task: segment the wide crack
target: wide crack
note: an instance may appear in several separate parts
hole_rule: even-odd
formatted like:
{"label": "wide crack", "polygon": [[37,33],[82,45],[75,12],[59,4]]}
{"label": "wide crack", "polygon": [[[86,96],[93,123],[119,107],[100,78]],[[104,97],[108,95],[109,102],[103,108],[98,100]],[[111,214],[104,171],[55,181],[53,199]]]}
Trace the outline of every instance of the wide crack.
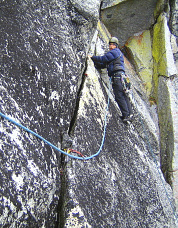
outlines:
{"label": "wide crack", "polygon": [[86,70],[85,68],[85,70],[82,77],[82,81],[79,88],[77,95],[76,103],[74,113],[72,118],[71,121],[69,128],[68,134],[71,136],[73,135],[77,119],[79,106],[81,96],[81,92],[82,92],[86,77],[86,73],[85,75]]}
{"label": "wide crack", "polygon": [[[57,222],[55,228],[64,228],[66,215],[65,216],[66,210],[66,204],[68,196],[67,195],[67,179],[68,181],[67,172],[67,159],[66,155],[62,154],[61,153],[60,168],[60,173],[61,187],[60,191],[58,207],[57,211],[58,213],[57,218]],[[62,145],[62,150],[70,148],[72,143],[70,135],[71,136],[72,136],[74,132],[78,114],[79,104],[80,104],[81,92],[82,92],[86,77],[85,73],[86,71],[86,67],[82,76],[82,80],[78,91],[77,94],[76,104],[69,128],[68,133],[69,134],[64,134],[61,139]]]}

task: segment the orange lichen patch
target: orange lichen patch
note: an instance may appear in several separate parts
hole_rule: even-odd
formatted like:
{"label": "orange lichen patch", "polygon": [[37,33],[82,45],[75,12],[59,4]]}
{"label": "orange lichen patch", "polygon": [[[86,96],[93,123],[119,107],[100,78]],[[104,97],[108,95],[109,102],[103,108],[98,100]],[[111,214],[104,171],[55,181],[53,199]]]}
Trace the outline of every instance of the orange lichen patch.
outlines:
{"label": "orange lichen patch", "polygon": [[142,43],[143,37],[144,39],[144,35],[142,32],[141,34],[133,36],[129,38],[128,39],[125,44],[125,46],[129,46],[129,43],[134,40],[136,41],[138,45],[141,45]]}
{"label": "orange lichen patch", "polygon": [[128,46],[131,41],[132,41],[133,37],[132,37],[128,38],[128,39],[125,44],[125,46]]}
{"label": "orange lichen patch", "polygon": [[143,33],[138,36],[134,36],[134,40],[135,38],[136,40],[139,46],[140,45],[142,44],[143,37]]}

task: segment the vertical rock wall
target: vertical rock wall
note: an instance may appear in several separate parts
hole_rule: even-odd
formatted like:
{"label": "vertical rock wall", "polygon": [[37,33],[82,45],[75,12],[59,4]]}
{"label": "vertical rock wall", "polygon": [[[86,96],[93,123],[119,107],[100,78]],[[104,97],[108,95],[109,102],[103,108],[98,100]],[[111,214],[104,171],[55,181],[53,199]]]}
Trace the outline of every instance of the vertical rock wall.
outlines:
{"label": "vertical rock wall", "polygon": [[[161,163],[162,169],[168,183],[170,183],[173,189],[176,202],[176,205],[178,205],[177,165],[177,159],[178,161],[177,152],[177,135],[178,137],[177,126],[178,121],[177,112],[177,75],[176,60],[174,52],[175,49],[172,42],[175,37],[171,32],[170,28],[168,26],[168,17],[166,13],[159,15],[157,22],[153,28],[153,47],[154,69],[155,95],[157,97],[160,132],[161,152]],[[175,11],[175,7],[170,13],[174,15]],[[174,31],[173,26],[172,31]],[[174,21],[171,23],[174,24]]]}
{"label": "vertical rock wall", "polygon": [[177,125],[177,118],[175,114],[177,112],[176,101],[176,77],[177,71],[174,59],[171,43],[171,35],[167,23],[166,15],[163,14],[159,16],[158,20],[153,29],[153,47],[154,69],[154,77],[155,87],[156,93],[158,104],[158,110],[160,131],[161,151],[161,161],[162,169],[167,180],[173,187],[175,193],[177,196],[177,188],[176,181],[174,181],[176,170],[174,166],[176,158],[176,145],[177,131],[176,133]]}
{"label": "vertical rock wall", "polygon": [[109,4],[105,0],[102,6],[102,10],[101,17],[102,15],[102,20],[108,29],[112,36],[117,36],[120,40],[120,45],[123,46],[128,39],[129,37],[133,36],[133,34],[140,32],[144,30],[148,30],[150,26],[154,23],[154,14],[153,14],[157,1],[158,0],[132,0],[120,1],[112,0],[110,4]]}
{"label": "vertical rock wall", "polygon": [[[126,61],[127,71],[133,73],[131,77],[136,86],[132,88],[133,97],[131,99],[134,110],[135,118],[131,125],[125,125],[119,118],[120,112],[114,100],[112,91],[110,95],[110,104],[107,121],[107,128],[104,146],[99,156],[91,160],[85,161],[69,160],[66,164],[65,175],[67,175],[67,192],[64,205],[65,211],[64,213],[66,220],[64,227],[140,227],[176,227],[174,220],[173,204],[171,193],[171,188],[165,181],[158,164],[159,156],[159,144],[157,132],[157,128],[153,119],[153,112],[146,101],[146,96],[139,85],[140,81],[134,78],[135,76],[134,72]],[[103,133],[104,121],[104,115],[106,111],[107,99],[109,84],[105,79],[105,75],[103,71],[101,78],[99,73],[94,67],[93,63],[89,59],[85,82],[81,92],[77,119],[73,135],[73,146],[85,156],[89,156],[96,153],[100,147]],[[103,44],[103,39],[101,33],[99,32],[96,45],[98,46]]]}
{"label": "vertical rock wall", "polygon": [[[159,166],[159,131],[155,108],[150,107],[142,82],[126,58],[125,59],[127,72],[132,80],[132,90],[130,96],[134,111],[135,119],[130,125],[123,124],[119,117],[120,113],[111,90],[110,99],[110,104],[107,117],[107,130],[104,139],[104,146],[99,156],[91,160],[85,161],[73,160],[63,156],[40,140],[2,118],[0,120],[0,159],[1,164],[0,173],[1,184],[0,197],[0,227],[124,227],[160,227],[176,228],[174,202],[171,188],[165,181]],[[91,60],[86,61],[88,50],[92,53],[103,54],[106,50],[109,34],[103,24],[99,23],[96,31],[101,0],[69,0],[36,1],[6,0],[0,2],[0,50],[1,54],[0,99],[1,111],[39,134],[60,148],[67,147],[64,141],[65,137],[73,140],[72,148],[80,152],[85,156],[89,156],[97,152],[101,145],[109,86],[106,71],[96,71]],[[139,1],[116,1],[122,4],[123,9],[127,9],[125,2],[138,4],[146,6]],[[151,4],[148,16],[157,1],[147,1]],[[128,21],[137,16],[132,12]],[[176,94],[170,92],[170,97]],[[127,40],[128,35],[123,33]],[[107,2],[112,5],[112,0]],[[168,86],[162,81],[162,85]]]}
{"label": "vertical rock wall", "polygon": [[127,49],[127,54],[129,57],[129,58],[133,60],[133,64],[135,65],[137,72],[142,80],[143,80],[144,85],[147,92],[148,96],[151,94],[152,90],[152,83],[153,69],[153,65],[152,46],[152,41],[151,34],[149,30],[145,30],[144,32],[138,33],[136,34],[127,41],[125,45]]}
{"label": "vertical rock wall", "polygon": [[[100,1],[93,1],[92,9],[87,7],[78,1],[76,6],[75,1],[50,0],[38,1],[5,0],[0,2],[0,74],[0,102],[1,112],[11,117],[28,128],[34,131],[55,145],[61,147],[61,141],[62,135],[68,131],[70,127],[70,123],[74,112],[77,98],[77,93],[82,80],[82,75],[85,68],[85,60],[91,37],[92,37],[95,30],[99,13],[98,13]],[[1,180],[0,201],[0,227],[54,227],[58,216],[58,204],[60,199],[61,185],[60,175],[61,161],[60,154],[33,136],[27,133],[1,118],[0,119],[0,157],[1,161],[0,176]],[[84,2],[88,5],[88,0]]]}
{"label": "vertical rock wall", "polygon": [[[160,132],[161,154],[161,163],[162,169],[167,181],[172,187],[174,191],[176,201],[177,203],[177,134],[177,98],[177,53],[178,49],[177,40],[177,13],[178,1],[168,1],[162,0],[149,2],[145,2],[145,7],[148,7],[149,9],[145,17],[145,12],[144,8],[141,4],[136,9],[137,3],[133,1],[125,1],[121,3],[113,0],[113,6],[105,4],[103,7],[103,20],[112,34],[118,35],[121,40],[121,45],[124,39],[122,32],[127,34],[124,36],[130,36],[130,37],[125,44],[124,52],[129,58],[133,64],[137,72],[142,80],[148,95],[150,103],[153,107],[157,107],[158,111]],[[136,16],[128,11],[129,15],[133,15],[131,23],[134,23],[138,25],[128,32],[125,31],[123,24],[129,26],[127,22],[128,18],[123,20],[120,18],[123,13],[123,9],[129,7],[131,3],[133,4],[130,10],[133,11],[139,10],[142,15],[140,18],[147,18],[147,22],[142,26],[143,19],[140,23],[136,13]],[[115,26],[117,23],[117,29],[109,25],[112,21]],[[119,17],[116,16],[118,13]]]}

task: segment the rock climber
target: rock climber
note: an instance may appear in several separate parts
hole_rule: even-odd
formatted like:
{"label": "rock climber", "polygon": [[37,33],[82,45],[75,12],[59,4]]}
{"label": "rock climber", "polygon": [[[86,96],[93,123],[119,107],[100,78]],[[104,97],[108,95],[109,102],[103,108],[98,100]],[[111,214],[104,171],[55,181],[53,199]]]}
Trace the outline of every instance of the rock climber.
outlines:
{"label": "rock climber", "polygon": [[111,37],[109,41],[109,52],[102,56],[90,56],[94,63],[97,68],[106,68],[107,66],[108,76],[112,78],[112,86],[115,97],[115,99],[120,109],[122,114],[121,119],[125,122],[130,121],[133,115],[131,105],[129,99],[127,95],[124,91],[123,86],[121,79],[125,74],[125,69],[123,53],[121,51],[118,47],[119,43],[118,39],[115,37]]}

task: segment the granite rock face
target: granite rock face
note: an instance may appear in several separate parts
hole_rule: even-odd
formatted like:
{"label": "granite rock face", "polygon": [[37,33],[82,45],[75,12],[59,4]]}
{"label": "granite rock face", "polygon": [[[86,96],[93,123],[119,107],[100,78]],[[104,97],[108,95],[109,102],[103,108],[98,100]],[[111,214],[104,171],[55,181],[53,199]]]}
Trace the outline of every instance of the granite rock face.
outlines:
{"label": "granite rock face", "polygon": [[130,38],[125,44],[127,55],[132,62],[135,67],[137,72],[142,80],[145,86],[148,96],[151,94],[153,86],[152,80],[153,76],[153,65],[152,46],[152,40],[151,33],[149,30],[145,30],[145,31],[138,33]]}
{"label": "granite rock face", "polygon": [[[133,105],[135,117],[134,121],[129,125],[123,124],[119,117],[120,113],[111,91],[110,98],[110,105],[107,122],[107,129],[104,147],[102,152],[96,158],[86,161],[69,160],[66,164],[64,174],[67,181],[67,190],[63,217],[67,219],[63,227],[151,227],[175,227],[173,211],[171,208],[174,204],[171,194],[170,186],[165,182],[159,166],[159,146],[156,122],[154,118],[155,111],[150,109],[149,105],[146,101],[146,96],[141,89],[140,80],[134,78],[134,73],[128,63],[127,71],[133,73],[131,77],[135,84],[130,97]],[[102,140],[104,116],[106,109],[109,84],[105,79],[105,74],[101,73],[101,79],[99,72],[94,69],[93,64],[89,59],[85,82],[81,94],[78,114],[73,137],[74,139],[73,144],[75,148],[86,156],[94,154],[99,150]],[[97,44],[102,43],[101,39]],[[101,37],[100,32],[98,37]],[[166,194],[170,195],[167,198]]]}
{"label": "granite rock face", "polygon": [[132,89],[130,97],[134,112],[134,121],[126,126],[119,118],[120,112],[113,96],[112,89],[108,94],[109,82],[106,72],[96,70],[91,60],[86,58],[88,52],[102,54],[106,51],[107,42],[110,35],[102,23],[98,23],[101,0],[69,0],[52,0],[34,1],[9,0],[0,2],[0,50],[1,54],[0,99],[1,112],[34,131],[61,149],[71,147],[85,156],[89,156],[96,153],[99,149],[102,141],[107,103],[109,94],[110,104],[107,113],[107,125],[103,148],[99,156],[90,160],[74,160],[63,155],[32,135],[0,117],[0,159],[1,163],[0,174],[1,185],[0,196],[0,227],[79,227],[133,227],[164,227],[172,228],[176,227],[174,199],[171,187],[166,183],[160,169],[159,156],[159,132],[156,106],[150,106],[142,81],[125,57],[126,69],[132,80]]}
{"label": "granite rock face", "polygon": [[[152,12],[148,12],[150,18],[154,16],[153,23],[145,29],[145,25],[141,25],[137,27],[135,33],[131,30],[126,31],[127,35],[133,32],[127,41],[123,50],[126,55],[132,63],[139,76],[142,80],[151,105],[157,106],[158,111],[160,134],[161,168],[168,183],[172,186],[176,201],[176,205],[178,205],[178,199],[177,194],[178,190],[177,179],[177,163],[178,157],[177,136],[178,138],[177,125],[177,79],[178,66],[177,55],[178,50],[177,39],[177,17],[178,1],[169,1],[161,0],[156,2],[156,7],[152,8]],[[109,5],[103,5],[103,14],[114,11],[116,15],[122,15],[122,3],[112,0]],[[111,21],[106,19],[106,24],[112,33],[110,25]],[[129,6],[130,1],[124,1],[124,4]],[[144,9],[139,12],[145,14]],[[133,0],[131,4],[135,4]],[[150,3],[148,1],[145,6]]]}
{"label": "granite rock face", "polygon": [[178,70],[176,66],[176,62],[174,56],[174,49],[171,43],[171,37],[173,38],[174,35],[170,33],[170,28],[169,30],[167,18],[165,14],[161,14],[158,18],[157,22],[153,28],[153,50],[152,50],[154,62],[154,81],[155,87],[154,92],[158,105],[158,111],[160,131],[161,153],[161,164],[162,170],[166,179],[171,185],[173,189],[176,201],[176,205],[178,205],[178,196],[177,173],[177,162],[178,158],[177,154],[178,152],[177,141],[178,133],[177,129],[178,123],[177,110],[177,95],[178,97],[177,88],[177,76]]}
{"label": "granite rock face", "polygon": [[114,0],[108,5],[109,4],[103,4],[101,16],[102,16],[102,20],[108,29],[112,36],[114,36],[118,37],[120,41],[120,45],[123,46],[128,39],[128,38],[132,36],[136,33],[138,33],[144,30],[148,30],[154,23],[154,11],[157,1],[158,0],[134,0],[120,1],[118,2]]}
{"label": "granite rock face", "polygon": [[[99,5],[100,1],[95,1],[93,10],[86,8],[79,9],[80,3],[76,7],[75,2],[49,0],[39,1],[11,1],[0,1],[0,62],[1,66],[0,89],[0,100],[1,112],[11,117],[56,145],[60,147],[62,135],[68,131],[70,127],[70,123],[74,112],[77,95],[82,79],[82,74],[85,67],[85,59],[90,40],[95,30],[99,13]],[[1,119],[0,123],[1,135],[0,139],[1,171],[1,197],[1,206],[0,225],[6,227],[53,227],[57,219],[57,210],[61,186],[60,179],[60,154],[56,152],[39,140],[20,129]]]}
{"label": "granite rock face", "polygon": [[177,68],[178,70],[178,28],[177,24],[178,12],[178,1],[176,0],[172,2],[171,9],[171,18],[169,22],[169,26],[171,31],[172,37],[172,46],[174,57],[174,59],[176,63]]}

